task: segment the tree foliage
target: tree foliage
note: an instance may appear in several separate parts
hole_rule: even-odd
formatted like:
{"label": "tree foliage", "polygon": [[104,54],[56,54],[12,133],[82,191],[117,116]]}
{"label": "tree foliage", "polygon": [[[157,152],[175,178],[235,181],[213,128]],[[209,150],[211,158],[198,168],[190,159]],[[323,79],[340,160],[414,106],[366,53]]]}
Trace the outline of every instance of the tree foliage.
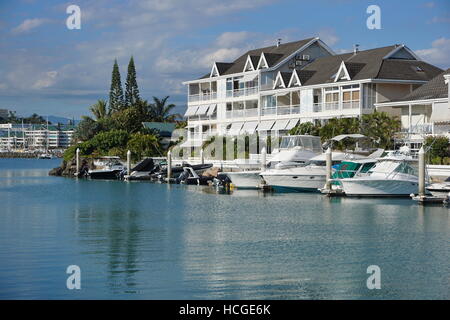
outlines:
{"label": "tree foliage", "polygon": [[119,68],[117,62],[117,60],[114,61],[111,83],[109,98],[109,111],[110,113],[118,111],[121,109],[124,103],[123,91],[121,81],[120,73]]}
{"label": "tree foliage", "polygon": [[140,97],[136,76],[136,71],[134,63],[134,59],[135,58],[131,57],[128,66],[128,71],[126,80],[125,97],[125,104],[128,108],[129,107],[140,101]]}
{"label": "tree foliage", "polygon": [[425,138],[424,144],[424,148],[427,153],[428,161],[430,163],[439,165],[444,164],[448,165],[450,160],[449,143],[449,139],[444,136],[429,136]]}

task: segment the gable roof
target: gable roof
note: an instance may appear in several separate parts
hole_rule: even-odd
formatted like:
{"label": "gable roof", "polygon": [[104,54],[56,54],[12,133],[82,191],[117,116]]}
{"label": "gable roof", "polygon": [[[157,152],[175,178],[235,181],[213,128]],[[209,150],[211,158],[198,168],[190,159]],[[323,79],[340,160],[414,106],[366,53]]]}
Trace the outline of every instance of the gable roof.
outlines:
{"label": "gable roof", "polygon": [[[254,62],[259,60],[263,52],[264,52],[269,67],[274,65],[274,63],[278,62],[283,60],[311,41],[316,38],[310,38],[302,40],[280,44],[279,46],[275,46],[277,45],[267,47],[250,50],[244,54],[239,57],[231,63],[227,63],[227,68],[222,72],[218,71],[222,75],[232,74],[237,73],[241,73],[244,69],[245,64],[247,60],[247,56],[250,55],[253,63],[256,69],[258,62]],[[205,79],[205,76],[201,77]]]}
{"label": "gable roof", "polygon": [[[304,67],[301,71],[306,71],[313,72],[307,81],[302,81],[302,85],[311,85],[329,83],[334,82],[334,76],[338,72],[343,60],[352,80],[375,79],[414,80],[428,81],[438,74],[442,72],[442,70],[425,62],[416,60],[388,59],[382,59],[393,51],[397,49],[397,45],[390,46],[366,50],[355,53],[346,53],[338,55],[321,57],[316,59]],[[416,71],[416,67],[420,67],[423,71],[420,72]]]}
{"label": "gable roof", "polygon": [[444,75],[450,73],[450,68],[449,68],[418,88],[406,95],[400,99],[395,100],[391,100],[392,102],[397,101],[403,101],[424,100],[433,99],[448,98],[448,84],[445,83]]}

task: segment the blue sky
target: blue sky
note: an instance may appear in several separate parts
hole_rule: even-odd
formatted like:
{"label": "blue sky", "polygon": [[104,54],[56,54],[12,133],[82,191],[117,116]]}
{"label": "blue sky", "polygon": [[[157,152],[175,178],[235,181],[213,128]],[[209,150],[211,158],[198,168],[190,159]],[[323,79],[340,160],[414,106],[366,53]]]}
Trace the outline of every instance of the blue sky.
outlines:
{"label": "blue sky", "polygon": [[[0,108],[15,110],[20,115],[28,115],[34,112],[44,115],[54,115],[80,118],[97,99],[107,98],[113,61],[118,58],[123,83],[125,79],[127,63],[132,54],[135,58],[141,95],[147,99],[169,95],[172,102],[183,108],[186,103],[186,90],[181,82],[199,77],[210,70],[213,61],[231,61],[249,49],[271,45],[280,37],[285,42],[318,36],[338,53],[349,51],[356,42],[364,49],[400,43],[406,44],[426,61],[442,68],[450,68],[450,1],[392,0],[379,1],[351,0],[251,0],[134,0],[130,1],[114,0],[74,0],[70,2],[51,0],[0,0]],[[71,3],[81,7],[81,30],[69,30],[66,26],[66,9]],[[374,4],[381,8],[381,30],[370,30],[366,27],[367,7]]]}

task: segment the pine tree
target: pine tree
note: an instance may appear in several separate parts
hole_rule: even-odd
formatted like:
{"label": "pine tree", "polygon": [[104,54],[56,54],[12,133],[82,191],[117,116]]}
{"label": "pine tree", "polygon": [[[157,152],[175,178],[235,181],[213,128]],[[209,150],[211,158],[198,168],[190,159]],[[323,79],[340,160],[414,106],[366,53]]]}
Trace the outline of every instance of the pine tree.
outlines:
{"label": "pine tree", "polygon": [[136,73],[133,56],[132,58],[131,56],[128,66],[128,72],[126,81],[125,98],[125,103],[127,107],[134,105],[136,102],[140,101],[139,91],[136,78]]}
{"label": "pine tree", "polygon": [[115,59],[112,74],[111,86],[110,90],[109,101],[109,113],[113,113],[119,110],[123,107],[124,104],[123,91],[121,83],[121,79],[119,69],[117,62]]}

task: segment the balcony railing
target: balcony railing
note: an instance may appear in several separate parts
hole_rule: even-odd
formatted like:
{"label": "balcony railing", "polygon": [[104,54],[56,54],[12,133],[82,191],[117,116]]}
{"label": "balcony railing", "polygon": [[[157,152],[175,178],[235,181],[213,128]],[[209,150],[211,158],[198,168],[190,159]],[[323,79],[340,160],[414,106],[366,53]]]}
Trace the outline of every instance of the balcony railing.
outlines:
{"label": "balcony railing", "polygon": [[344,101],[342,104],[342,108],[345,109],[355,109],[359,108],[359,100],[356,100],[352,101]]}
{"label": "balcony railing", "polygon": [[188,96],[188,102],[206,101],[213,100],[217,99],[217,92],[213,92],[211,93],[206,93],[191,95]]}
{"label": "balcony railing", "polygon": [[240,97],[252,95],[257,94],[259,91],[258,87],[253,87],[243,88],[241,89],[227,90],[226,95],[228,97]]}
{"label": "balcony railing", "polygon": [[327,111],[334,110],[338,110],[339,108],[339,102],[325,102],[324,105],[324,109]]}
{"label": "balcony railing", "polygon": [[403,128],[402,131],[403,132],[407,132],[419,134],[432,134],[433,132],[433,123],[425,123],[421,124],[413,125],[407,128]]}
{"label": "balcony railing", "polygon": [[277,114],[277,108],[265,108],[264,110],[264,107],[261,111],[261,115],[264,116],[269,115],[273,115]]}
{"label": "balcony railing", "polygon": [[208,115],[203,115],[199,116],[199,115],[190,116],[188,117],[188,121],[193,121],[210,120],[216,120],[217,118],[217,114],[212,114],[214,115],[206,116]]}
{"label": "balcony railing", "polygon": [[246,109],[230,110],[226,111],[226,117],[227,119],[234,118],[249,117],[253,117],[258,116],[258,109],[256,108],[252,108],[250,109]]}

